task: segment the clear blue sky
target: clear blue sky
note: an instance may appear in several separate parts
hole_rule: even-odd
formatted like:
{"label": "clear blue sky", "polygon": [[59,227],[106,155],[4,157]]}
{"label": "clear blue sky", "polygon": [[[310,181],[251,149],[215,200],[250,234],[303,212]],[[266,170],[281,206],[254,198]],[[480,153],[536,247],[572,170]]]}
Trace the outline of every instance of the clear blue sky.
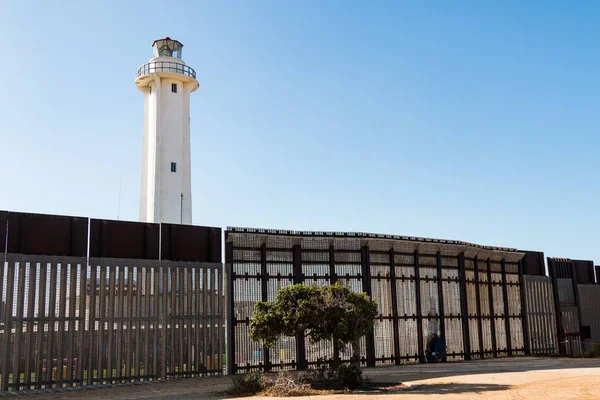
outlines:
{"label": "clear blue sky", "polygon": [[600,2],[489,1],[361,1],[189,1],[0,1],[0,35],[3,45],[0,66],[0,209],[117,219],[119,184],[122,175],[120,219],[137,220],[140,182],[143,98],[133,85],[137,67],[151,58],[151,42],[166,35],[184,42],[183,59],[197,71],[201,87],[192,97],[192,175],[194,224],[221,226],[231,225],[304,230],[360,231],[436,237],[544,251],[546,255],[600,260],[600,128]]}

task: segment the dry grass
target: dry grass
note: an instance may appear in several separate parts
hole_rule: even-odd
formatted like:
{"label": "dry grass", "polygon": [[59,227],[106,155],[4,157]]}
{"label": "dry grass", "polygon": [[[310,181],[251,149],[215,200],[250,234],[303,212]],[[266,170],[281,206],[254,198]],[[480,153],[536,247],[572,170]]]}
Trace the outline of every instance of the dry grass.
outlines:
{"label": "dry grass", "polygon": [[[235,377],[233,381],[233,386],[229,393],[240,396],[248,396],[257,395],[265,397],[295,397],[325,395],[345,394],[355,392],[387,393],[400,391],[407,388],[399,383],[381,383],[364,381],[361,376],[350,375],[352,388],[344,384],[343,378],[348,377],[342,373],[347,370],[353,373],[353,370],[346,368],[335,369],[336,374],[330,374],[328,369],[305,371],[281,371],[275,374],[264,374],[260,372],[255,372]],[[355,382],[358,377],[360,382]]]}
{"label": "dry grass", "polygon": [[321,390],[312,389],[310,383],[305,383],[300,379],[298,379],[298,373],[283,371],[276,375],[276,377],[270,379],[266,378],[264,384],[266,388],[260,392],[260,396],[277,397],[295,397],[317,395],[337,394],[344,393],[343,391]]}
{"label": "dry grass", "polygon": [[406,386],[400,383],[389,383],[365,382],[360,389],[318,389],[312,388],[310,383],[304,383],[297,372],[281,371],[274,377],[266,377],[264,380],[265,389],[258,393],[259,396],[270,397],[294,397],[343,394],[364,392],[381,393],[392,393],[407,390]]}

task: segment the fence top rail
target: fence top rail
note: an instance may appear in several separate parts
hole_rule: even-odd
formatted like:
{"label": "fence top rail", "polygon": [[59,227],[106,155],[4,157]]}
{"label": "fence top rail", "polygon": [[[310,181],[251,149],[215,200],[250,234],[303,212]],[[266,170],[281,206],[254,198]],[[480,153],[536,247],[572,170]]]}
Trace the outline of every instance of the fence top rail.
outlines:
{"label": "fence top rail", "polygon": [[504,251],[509,252],[519,252],[519,250],[512,248],[491,246],[481,245],[473,243],[461,241],[442,239],[416,237],[414,236],[405,236],[385,234],[380,234],[360,232],[342,232],[320,231],[301,231],[257,228],[235,227],[227,227],[227,231],[234,233],[246,233],[267,234],[287,236],[320,237],[324,237],[368,239],[386,239],[432,243],[449,244],[474,247],[490,250]]}
{"label": "fence top rail", "polygon": [[223,263],[203,262],[183,261],[161,260],[136,259],[120,258],[96,257],[91,257],[89,260],[89,264],[98,266],[103,265],[109,266],[138,267],[168,267],[191,268],[217,269],[222,268]]}
{"label": "fence top rail", "polygon": [[222,268],[222,263],[181,261],[117,258],[99,257],[91,257],[88,259],[84,257],[41,255],[34,255],[14,253],[0,253],[0,260],[9,264],[13,263],[58,264],[82,264],[94,266],[98,266],[102,265],[107,266],[140,267],[168,267],[191,268],[216,269]]}
{"label": "fence top rail", "polygon": [[0,259],[4,260],[10,263],[14,262],[27,263],[66,263],[77,264],[86,263],[86,257],[67,256],[45,255],[19,254],[21,253],[8,253],[4,254],[0,254]]}
{"label": "fence top rail", "polygon": [[547,276],[529,275],[524,275],[524,279],[527,281],[531,281],[542,282],[551,283],[551,278]]}
{"label": "fence top rail", "polygon": [[407,250],[431,253],[441,252],[443,256],[456,256],[461,253],[466,257],[472,258],[476,256],[483,260],[489,258],[496,262],[504,259],[508,263],[517,263],[525,254],[524,252],[513,248],[481,245],[462,241],[394,235],[357,232],[302,231],[237,227],[226,227],[226,241],[230,241],[237,235],[247,234],[262,236],[268,240],[269,237],[287,237],[291,238],[331,239],[333,244],[341,239],[345,239],[355,241],[361,245],[367,245],[375,250],[389,250],[390,247]]}

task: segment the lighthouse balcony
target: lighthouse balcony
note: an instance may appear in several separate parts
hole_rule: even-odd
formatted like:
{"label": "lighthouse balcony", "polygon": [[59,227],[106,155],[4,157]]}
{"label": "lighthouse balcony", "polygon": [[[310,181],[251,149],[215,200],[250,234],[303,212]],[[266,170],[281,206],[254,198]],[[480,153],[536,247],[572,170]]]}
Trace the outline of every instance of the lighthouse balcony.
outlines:
{"label": "lighthouse balcony", "polygon": [[194,69],[181,62],[156,60],[143,65],[138,69],[136,83],[139,86],[145,86],[146,81],[150,81],[153,75],[157,75],[161,77],[170,77],[189,82],[196,80],[196,73]]}

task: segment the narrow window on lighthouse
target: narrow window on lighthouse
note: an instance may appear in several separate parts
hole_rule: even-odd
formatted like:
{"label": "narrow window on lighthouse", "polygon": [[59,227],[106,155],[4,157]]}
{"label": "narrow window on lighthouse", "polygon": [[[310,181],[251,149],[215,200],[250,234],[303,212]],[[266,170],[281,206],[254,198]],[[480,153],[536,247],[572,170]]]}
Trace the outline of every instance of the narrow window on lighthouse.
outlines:
{"label": "narrow window on lighthouse", "polygon": [[152,94],[152,86],[149,86],[149,94]]}
{"label": "narrow window on lighthouse", "polygon": [[173,83],[171,87],[173,93],[177,93],[177,84]]}
{"label": "narrow window on lighthouse", "polygon": [[174,172],[175,174],[176,170],[176,164],[175,162],[171,162],[171,172]]}

